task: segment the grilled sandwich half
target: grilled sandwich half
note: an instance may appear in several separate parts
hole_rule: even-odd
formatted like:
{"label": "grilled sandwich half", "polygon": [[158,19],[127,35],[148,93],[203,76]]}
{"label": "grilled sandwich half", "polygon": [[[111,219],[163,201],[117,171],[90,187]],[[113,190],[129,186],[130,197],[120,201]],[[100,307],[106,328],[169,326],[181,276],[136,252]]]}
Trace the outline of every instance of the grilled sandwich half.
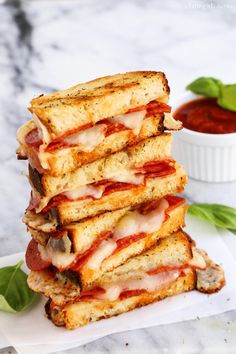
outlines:
{"label": "grilled sandwich half", "polygon": [[42,270],[52,265],[60,271],[71,270],[75,270],[82,286],[86,287],[91,284],[104,273],[113,269],[124,263],[128,259],[141,253],[152,246],[157,240],[174,232],[184,225],[184,218],[186,207],[183,198],[175,196],[166,196],[163,198],[139,205],[137,208],[128,207],[112,212],[105,213],[90,219],[63,227],[56,232],[50,233],[45,233],[29,228],[33,239],[29,244],[26,254],[26,259],[28,267],[32,270]]}
{"label": "grilled sandwich half", "polygon": [[91,285],[86,287],[82,286],[75,272],[65,272],[59,273],[53,268],[40,271],[34,271],[29,275],[28,282],[30,288],[47,296],[49,300],[46,306],[46,311],[49,318],[58,326],[65,326],[69,329],[73,329],[91,322],[123,313],[141,306],[181,293],[195,289],[208,293],[212,293],[221,289],[225,282],[223,270],[209,259],[205,252],[196,248],[195,244],[187,234],[180,230],[172,235],[159,240],[148,250],[130,259],[124,264],[111,271],[104,274]]}
{"label": "grilled sandwich half", "polygon": [[110,211],[114,211],[129,206],[133,207],[145,202],[151,201],[153,199],[159,199],[168,194],[172,194],[183,191],[187,179],[186,174],[182,167],[172,160],[167,159],[148,163],[139,168],[139,172],[136,176],[141,179],[139,183],[115,182],[108,180],[104,180],[94,184],[86,185],[90,189],[85,191],[85,195],[81,196],[81,189],[76,189],[69,192],[63,193],[53,198],[41,212],[37,213],[35,208],[28,208],[23,219],[24,222],[28,227],[46,232],[54,231],[63,225],[65,225],[104,213]]}
{"label": "grilled sandwich half", "polygon": [[181,123],[174,120],[171,115],[171,108],[166,104],[169,96],[169,89],[166,77],[162,72],[145,71],[141,72],[130,72],[101,78],[48,95],[39,97],[32,100],[29,109],[33,116],[32,120],[27,122],[18,130],[17,138],[20,145],[17,151],[18,158],[23,159],[28,158],[30,165],[40,173],[46,173],[55,177],[71,171],[77,168],[119,151],[144,139],[161,134],[165,130],[177,130],[181,128]]}

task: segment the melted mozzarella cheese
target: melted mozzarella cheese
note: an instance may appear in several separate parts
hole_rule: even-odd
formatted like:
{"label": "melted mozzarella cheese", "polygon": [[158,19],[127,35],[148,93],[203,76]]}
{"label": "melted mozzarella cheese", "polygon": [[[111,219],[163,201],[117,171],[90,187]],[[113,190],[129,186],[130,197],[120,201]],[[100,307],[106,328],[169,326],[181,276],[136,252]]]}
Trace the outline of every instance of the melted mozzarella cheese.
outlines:
{"label": "melted mozzarella cheese", "polygon": [[45,247],[39,244],[38,245],[38,249],[40,253],[41,258],[46,261],[50,262],[56,267],[59,269],[63,269],[68,267],[75,259],[76,258],[76,254],[67,254],[63,252],[57,251],[54,249],[50,247]]}
{"label": "melted mozzarella cheese", "polygon": [[132,112],[134,113],[128,113],[123,115],[119,115],[115,117],[110,119],[111,122],[115,122],[120,123],[126,127],[132,130],[133,130],[134,134],[137,135],[138,135],[141,129],[142,123],[144,118],[146,114],[146,110],[142,110],[144,111]]}
{"label": "melted mozzarella cheese", "polygon": [[174,119],[174,118],[171,113],[166,113],[165,111],[164,116],[164,123],[163,123],[165,128],[169,130],[178,130],[182,128],[182,122]]}
{"label": "melted mozzarella cheese", "polygon": [[48,161],[48,157],[50,157],[50,154],[46,152],[45,151],[45,150],[47,146],[51,141],[52,140],[50,135],[47,129],[41,122],[35,114],[33,114],[33,119],[38,129],[40,138],[42,139],[43,143],[44,144],[40,145],[38,154],[38,158],[43,169],[49,169],[50,167]]}
{"label": "melted mozzarella cheese", "polygon": [[42,139],[44,144],[48,145],[51,141],[51,137],[47,129],[41,122],[38,117],[34,114],[32,115],[34,116],[32,116],[35,123],[39,131],[39,135],[41,139]]}
{"label": "melted mozzarella cheese", "polygon": [[71,200],[75,200],[82,197],[88,197],[90,196],[96,198],[94,199],[98,199],[101,198],[104,190],[104,188],[100,187],[95,187],[87,185],[79,187],[78,188],[70,191],[68,191],[63,193],[67,198]]}
{"label": "melted mozzarella cheese", "polygon": [[144,176],[142,175],[135,175],[137,174],[133,171],[129,169],[125,169],[127,170],[119,171],[115,170],[105,174],[105,179],[114,180],[112,181],[119,182],[130,183],[134,184],[139,185],[144,183]]}
{"label": "melted mozzarella cheese", "polygon": [[105,138],[105,134],[106,126],[105,124],[97,124],[90,128],[86,129],[83,130],[77,133],[73,134],[68,137],[64,139],[64,142],[70,144],[78,145],[80,146],[82,151],[89,152],[93,151],[95,147],[101,143]]}
{"label": "melted mozzarella cheese", "polygon": [[91,256],[86,264],[86,268],[87,267],[94,270],[99,268],[104,259],[111,255],[116,248],[117,246],[116,242],[112,240],[103,240],[100,245],[92,256]]}
{"label": "melted mozzarella cheese", "polygon": [[168,208],[169,204],[166,199],[162,198],[159,203],[158,207],[145,215],[140,214],[137,210],[129,212],[123,217],[121,219],[116,227],[114,231],[114,239],[117,240],[123,238],[127,236],[138,234],[143,232],[147,233],[151,233],[159,230],[163,223],[165,219],[165,210]]}
{"label": "melted mozzarella cheese", "polygon": [[125,291],[136,290],[142,289],[148,292],[152,292],[160,290],[167,286],[178,278],[181,272],[177,270],[178,271],[173,271],[163,272],[158,274],[152,275],[145,274],[142,278],[138,279],[129,279],[125,281],[118,282],[110,286],[105,287],[106,292],[97,296],[99,299],[104,300],[114,301],[118,299],[121,293]]}
{"label": "melted mozzarella cheese", "polygon": [[45,152],[45,147],[46,147],[45,145],[41,145],[39,148],[38,157],[41,165],[43,169],[50,169],[50,166],[48,162],[48,158],[50,158],[50,153]]}
{"label": "melted mozzarella cheese", "polygon": [[192,250],[193,257],[189,262],[188,264],[196,268],[201,269],[206,269],[206,262],[203,256],[199,250],[197,248],[193,247]]}

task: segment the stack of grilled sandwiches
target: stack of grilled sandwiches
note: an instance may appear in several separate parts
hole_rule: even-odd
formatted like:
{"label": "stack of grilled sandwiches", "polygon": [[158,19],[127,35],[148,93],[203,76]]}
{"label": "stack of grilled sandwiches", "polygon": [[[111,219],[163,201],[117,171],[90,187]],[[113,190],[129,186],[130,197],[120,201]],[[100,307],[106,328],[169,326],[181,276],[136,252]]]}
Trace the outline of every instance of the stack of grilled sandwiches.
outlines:
{"label": "stack of grilled sandwiches", "polygon": [[26,252],[26,262],[31,271],[28,278],[30,289],[45,295],[48,299],[45,307],[47,315],[56,325],[72,329],[103,318],[111,317],[167,297],[195,289],[209,293],[217,291],[224,285],[224,274],[222,269],[211,261],[205,252],[196,248],[194,241],[182,230],[187,207],[183,198],[175,193],[182,193],[186,183],[186,172],[171,156],[172,135],[166,131],[181,129],[181,124],[172,117],[171,108],[168,104],[169,88],[165,75],[161,72],[144,71],[119,74],[101,78],[47,95],[42,95],[32,100],[29,109],[33,118],[18,129],[17,138],[20,144],[17,153],[19,159],[29,159],[29,181],[32,189],[30,202],[23,219],[32,238]]}

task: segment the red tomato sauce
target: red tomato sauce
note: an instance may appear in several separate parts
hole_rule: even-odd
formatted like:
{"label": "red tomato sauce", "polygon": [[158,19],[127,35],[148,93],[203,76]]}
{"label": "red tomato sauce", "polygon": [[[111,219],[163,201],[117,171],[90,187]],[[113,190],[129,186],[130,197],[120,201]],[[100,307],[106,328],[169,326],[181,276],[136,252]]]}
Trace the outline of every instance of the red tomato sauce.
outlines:
{"label": "red tomato sauce", "polygon": [[218,106],[216,99],[210,98],[200,98],[188,102],[182,105],[175,111],[174,115],[174,119],[182,121],[184,127],[191,130],[204,133],[213,134],[224,134],[236,132],[236,112],[230,111]]}

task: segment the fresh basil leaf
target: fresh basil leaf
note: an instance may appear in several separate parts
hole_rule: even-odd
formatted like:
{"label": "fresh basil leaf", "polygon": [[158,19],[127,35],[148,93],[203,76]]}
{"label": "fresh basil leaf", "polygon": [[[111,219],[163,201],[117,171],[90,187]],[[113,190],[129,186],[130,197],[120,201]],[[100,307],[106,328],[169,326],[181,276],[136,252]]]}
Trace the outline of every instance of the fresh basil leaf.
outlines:
{"label": "fresh basil leaf", "polygon": [[28,306],[32,301],[36,294],[28,287],[27,280],[27,275],[20,269],[24,261],[21,261],[14,266],[10,266],[6,267],[0,269],[0,310],[8,312],[14,312],[12,313],[18,312],[22,310]]}
{"label": "fresh basil leaf", "polygon": [[218,98],[220,94],[220,89],[222,85],[222,82],[219,80],[215,79],[211,77],[200,77],[189,84],[186,88],[186,89],[191,91],[194,93],[203,95],[209,97],[213,97]]}
{"label": "fresh basil leaf", "polygon": [[222,107],[229,110],[236,112],[236,84],[231,84],[233,85],[224,85],[222,86],[220,91],[220,95],[217,101],[218,104]]}
{"label": "fresh basil leaf", "polygon": [[236,229],[236,209],[235,209],[231,207],[219,204],[201,204],[195,203],[197,204],[191,204],[188,210],[188,213],[217,226],[225,229],[229,229],[235,231]]}

